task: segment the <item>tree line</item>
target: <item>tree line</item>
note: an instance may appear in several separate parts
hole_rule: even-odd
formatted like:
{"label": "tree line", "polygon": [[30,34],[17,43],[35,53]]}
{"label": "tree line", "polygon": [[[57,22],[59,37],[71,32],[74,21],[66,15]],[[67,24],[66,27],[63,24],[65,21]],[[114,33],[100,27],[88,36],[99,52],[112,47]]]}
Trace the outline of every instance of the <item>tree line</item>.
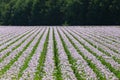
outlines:
{"label": "tree line", "polygon": [[0,0],[0,25],[120,25],[120,0]]}

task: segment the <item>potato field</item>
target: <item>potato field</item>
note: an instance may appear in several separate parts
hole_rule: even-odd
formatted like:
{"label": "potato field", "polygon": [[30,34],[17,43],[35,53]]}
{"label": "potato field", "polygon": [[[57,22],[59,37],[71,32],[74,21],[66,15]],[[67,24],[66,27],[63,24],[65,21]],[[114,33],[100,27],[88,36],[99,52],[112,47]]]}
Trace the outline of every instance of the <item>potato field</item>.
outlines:
{"label": "potato field", "polygon": [[8,26],[0,26],[0,80],[120,80],[120,28],[118,27],[110,26],[112,27],[103,26],[99,27],[99,26],[92,27],[76,26],[68,26],[64,27],[58,26],[36,26],[32,27],[16,26],[12,27]]}

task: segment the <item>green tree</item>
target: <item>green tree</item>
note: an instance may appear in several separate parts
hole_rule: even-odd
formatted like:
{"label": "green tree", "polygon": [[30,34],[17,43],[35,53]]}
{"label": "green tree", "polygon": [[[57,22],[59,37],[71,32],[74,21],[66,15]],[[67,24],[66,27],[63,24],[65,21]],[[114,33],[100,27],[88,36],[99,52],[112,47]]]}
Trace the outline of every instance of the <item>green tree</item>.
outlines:
{"label": "green tree", "polygon": [[31,25],[44,25],[45,23],[44,16],[45,16],[44,12],[45,14],[45,1],[43,0],[35,0],[32,6],[31,15],[31,22],[30,20]]}

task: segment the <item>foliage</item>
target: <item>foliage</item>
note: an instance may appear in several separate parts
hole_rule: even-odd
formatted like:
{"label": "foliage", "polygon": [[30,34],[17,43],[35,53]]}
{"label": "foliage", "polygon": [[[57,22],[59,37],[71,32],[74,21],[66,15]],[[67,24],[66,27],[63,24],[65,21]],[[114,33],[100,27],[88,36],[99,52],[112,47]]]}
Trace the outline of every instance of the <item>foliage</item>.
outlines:
{"label": "foliage", "polygon": [[56,0],[34,0],[0,0],[0,25],[119,25],[120,23],[120,2],[119,0]]}

